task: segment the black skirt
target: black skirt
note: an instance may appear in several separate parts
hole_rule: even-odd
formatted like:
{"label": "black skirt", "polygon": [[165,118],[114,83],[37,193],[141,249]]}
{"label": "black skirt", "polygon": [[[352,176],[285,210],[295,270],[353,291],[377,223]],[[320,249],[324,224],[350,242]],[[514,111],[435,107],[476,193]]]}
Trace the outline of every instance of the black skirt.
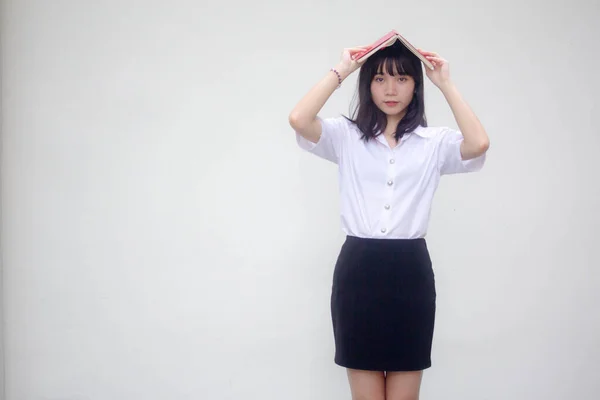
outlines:
{"label": "black skirt", "polygon": [[334,271],[331,298],[331,312],[335,345],[335,363],[341,366],[354,369],[384,371],[415,371],[431,367],[431,353],[436,306],[435,278],[425,239],[390,239],[360,238],[348,236],[342,247]]}

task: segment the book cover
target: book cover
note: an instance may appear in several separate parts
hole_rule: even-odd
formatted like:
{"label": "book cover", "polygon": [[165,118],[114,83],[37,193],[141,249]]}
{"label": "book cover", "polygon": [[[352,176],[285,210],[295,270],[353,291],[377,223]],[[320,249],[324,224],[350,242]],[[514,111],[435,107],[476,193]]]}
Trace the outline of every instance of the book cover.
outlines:
{"label": "book cover", "polygon": [[392,45],[398,40],[422,61],[424,65],[432,70],[434,69],[434,66],[405,38],[396,31],[396,30],[392,30],[365,49],[359,53],[355,53],[353,57],[356,60],[361,60],[366,57],[369,57],[373,54],[381,49]]}

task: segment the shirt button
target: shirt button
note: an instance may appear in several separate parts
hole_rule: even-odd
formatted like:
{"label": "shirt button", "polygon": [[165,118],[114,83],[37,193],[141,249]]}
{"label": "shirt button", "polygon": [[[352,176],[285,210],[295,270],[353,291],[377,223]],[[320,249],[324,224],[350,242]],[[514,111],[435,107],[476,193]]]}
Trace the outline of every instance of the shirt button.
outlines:
{"label": "shirt button", "polygon": [[388,204],[386,204],[385,207],[386,210],[389,210],[390,209],[390,205]]}
{"label": "shirt button", "polygon": [[386,231],[386,228],[382,228],[381,231],[382,233],[386,233],[387,229]]}
{"label": "shirt button", "polygon": [[388,180],[387,184],[389,185],[387,186],[390,186],[394,183],[393,182],[392,180]]}
{"label": "shirt button", "polygon": [[394,164],[395,163],[395,159],[390,159],[389,162],[390,164]]}

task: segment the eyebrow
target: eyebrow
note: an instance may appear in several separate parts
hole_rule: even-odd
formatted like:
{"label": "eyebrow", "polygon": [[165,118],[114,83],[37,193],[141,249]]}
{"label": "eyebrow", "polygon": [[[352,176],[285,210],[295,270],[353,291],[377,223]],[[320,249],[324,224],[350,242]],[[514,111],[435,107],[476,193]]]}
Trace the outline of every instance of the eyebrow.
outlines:
{"label": "eyebrow", "polygon": [[[407,73],[398,73],[395,75],[402,76],[411,76]],[[377,72],[376,71],[375,76],[381,75],[385,75],[382,70],[382,72]]]}

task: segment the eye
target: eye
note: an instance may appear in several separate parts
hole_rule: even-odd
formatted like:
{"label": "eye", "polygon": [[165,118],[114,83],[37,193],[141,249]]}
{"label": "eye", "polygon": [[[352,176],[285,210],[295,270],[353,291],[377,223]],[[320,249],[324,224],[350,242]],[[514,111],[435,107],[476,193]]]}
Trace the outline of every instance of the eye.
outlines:
{"label": "eye", "polygon": [[384,79],[380,77],[376,77],[375,80],[377,82],[382,82],[383,80]]}
{"label": "eye", "polygon": [[408,80],[406,77],[402,76],[398,79],[403,82],[404,82]]}

